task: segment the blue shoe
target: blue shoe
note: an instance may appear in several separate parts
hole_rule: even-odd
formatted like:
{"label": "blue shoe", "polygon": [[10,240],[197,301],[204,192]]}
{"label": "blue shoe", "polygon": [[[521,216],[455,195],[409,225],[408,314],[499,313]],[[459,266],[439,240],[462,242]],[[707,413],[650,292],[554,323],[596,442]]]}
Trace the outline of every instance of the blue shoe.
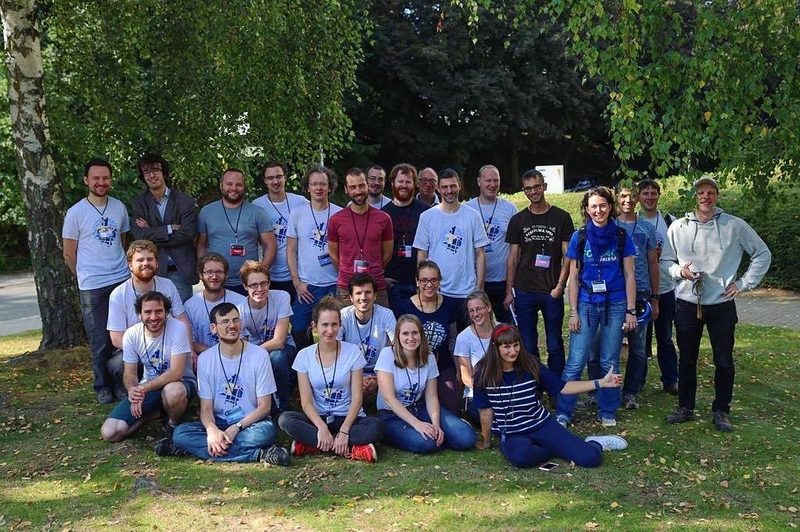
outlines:
{"label": "blue shoe", "polygon": [[567,428],[570,423],[570,421],[568,417],[562,414],[563,415],[557,415],[556,420],[562,427]]}

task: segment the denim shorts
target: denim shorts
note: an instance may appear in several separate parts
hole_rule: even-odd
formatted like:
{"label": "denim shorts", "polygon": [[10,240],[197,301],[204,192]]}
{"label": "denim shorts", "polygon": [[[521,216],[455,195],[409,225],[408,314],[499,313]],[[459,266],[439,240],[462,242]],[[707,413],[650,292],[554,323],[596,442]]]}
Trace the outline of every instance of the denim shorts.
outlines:
{"label": "denim shorts", "polygon": [[[109,419],[115,419],[123,421],[131,426],[139,420],[131,414],[131,404],[128,398],[124,397],[115,407],[109,415]],[[146,392],[142,406],[142,418],[145,418],[154,412],[161,411],[162,407],[161,395],[162,389]],[[188,401],[191,402],[196,395],[197,391],[197,386],[196,382],[192,380],[183,379],[180,381],[185,387]]]}

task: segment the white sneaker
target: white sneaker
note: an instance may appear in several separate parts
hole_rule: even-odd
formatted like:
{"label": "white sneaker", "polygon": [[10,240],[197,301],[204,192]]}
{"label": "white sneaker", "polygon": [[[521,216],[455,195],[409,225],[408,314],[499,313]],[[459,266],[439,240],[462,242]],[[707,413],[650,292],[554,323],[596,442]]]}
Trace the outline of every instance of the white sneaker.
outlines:
{"label": "white sneaker", "polygon": [[623,450],[627,448],[628,444],[626,440],[620,436],[616,435],[598,435],[594,436],[589,436],[585,438],[585,441],[589,442],[593,441],[599,443],[604,450]]}

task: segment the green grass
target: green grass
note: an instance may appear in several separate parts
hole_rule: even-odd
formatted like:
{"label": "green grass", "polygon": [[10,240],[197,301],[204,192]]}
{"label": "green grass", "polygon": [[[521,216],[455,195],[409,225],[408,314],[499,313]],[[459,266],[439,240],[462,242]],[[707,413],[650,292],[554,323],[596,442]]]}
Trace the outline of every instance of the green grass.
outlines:
{"label": "green grass", "polygon": [[[658,366],[652,361],[641,410],[620,412],[618,429],[631,443],[627,451],[606,454],[603,466],[593,470],[578,469],[564,462],[551,473],[511,468],[496,450],[459,453],[444,451],[431,456],[418,456],[379,446],[379,463],[367,464],[326,457],[297,458],[290,468],[245,464],[212,464],[185,458],[166,459],[154,455],[153,446],[161,427],[151,426],[134,438],[118,444],[102,443],[98,429],[111,407],[94,404],[88,354],[84,349],[16,356],[39,341],[30,335],[4,338],[0,356],[0,530],[93,530],[106,527],[122,530],[319,530],[774,530],[798,527],[798,445],[800,412],[796,382],[800,331],[742,325],[737,328],[737,381],[731,418],[737,430],[729,435],[714,431],[710,421],[713,370],[708,343],[703,344],[698,401],[699,422],[669,427],[662,418],[675,404],[657,385]],[[604,432],[587,413],[577,415],[575,431],[582,435]]]}

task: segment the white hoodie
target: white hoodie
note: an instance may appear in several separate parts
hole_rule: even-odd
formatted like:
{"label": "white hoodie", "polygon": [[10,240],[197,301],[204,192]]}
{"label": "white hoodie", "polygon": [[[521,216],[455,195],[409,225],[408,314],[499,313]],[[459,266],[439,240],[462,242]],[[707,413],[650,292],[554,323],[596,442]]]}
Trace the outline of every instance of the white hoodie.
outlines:
{"label": "white hoodie", "polygon": [[[686,213],[684,217],[673,222],[669,227],[660,260],[661,272],[676,280],[676,298],[693,303],[698,303],[698,296],[693,289],[694,282],[681,277],[682,266],[690,260],[692,272],[705,272],[699,297],[701,305],[712,305],[725,302],[724,292],[728,285],[734,281],[740,291],[751,290],[757,286],[768,270],[771,262],[771,254],[765,243],[745,221],[715,208],[715,214],[709,221],[704,223],[697,220],[693,212]],[[749,255],[750,263],[745,273],[737,281],[736,276],[743,252]]]}

